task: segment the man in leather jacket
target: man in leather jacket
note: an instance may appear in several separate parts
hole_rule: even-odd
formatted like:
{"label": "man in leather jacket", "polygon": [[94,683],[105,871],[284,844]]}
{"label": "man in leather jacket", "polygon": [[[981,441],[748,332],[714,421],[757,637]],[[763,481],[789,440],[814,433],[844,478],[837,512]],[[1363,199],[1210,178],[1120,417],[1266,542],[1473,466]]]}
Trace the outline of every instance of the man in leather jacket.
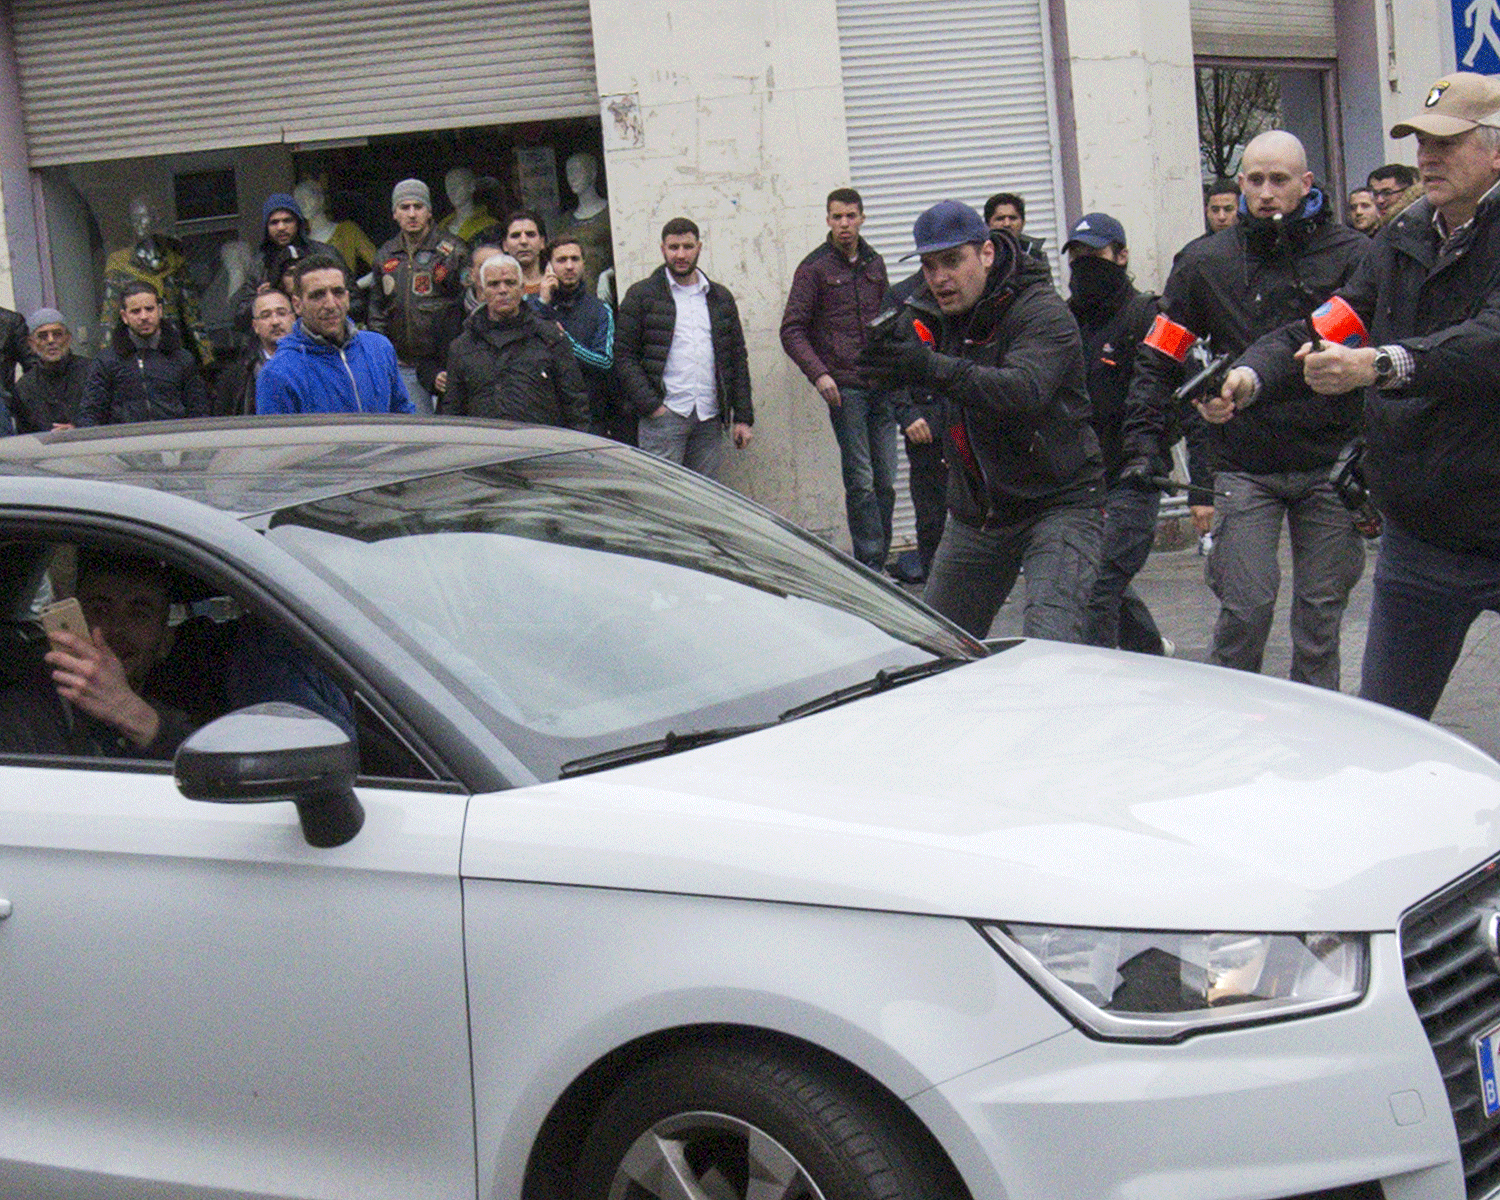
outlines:
{"label": "man in leather jacket", "polygon": [[[1358,429],[1358,404],[1353,398],[1333,403],[1308,395],[1254,408],[1234,420],[1209,426],[1207,447],[1211,476],[1195,461],[1193,484],[1217,491],[1212,515],[1214,544],[1206,565],[1206,580],[1221,602],[1208,660],[1254,673],[1260,671],[1280,582],[1278,547],[1283,518],[1289,527],[1294,570],[1291,618],[1291,679],[1338,690],[1340,626],[1348,594],[1364,570],[1363,541],[1329,480],[1330,468]],[[1214,352],[1237,355],[1261,335],[1308,314],[1351,278],[1371,244],[1368,238],[1336,222],[1327,198],[1314,186],[1301,143],[1288,132],[1274,131],[1253,138],[1241,157],[1241,212],[1236,225],[1190,243],[1178,256],[1163,292],[1165,314],[1200,338],[1210,338]],[[1154,461],[1171,418],[1171,393],[1186,374],[1176,360],[1143,343],[1128,397],[1125,438],[1126,472],[1157,474],[1166,464]],[[1198,405],[1206,420],[1218,415]]]}
{"label": "man in leather jacket", "polygon": [[898,333],[875,338],[861,356],[862,369],[873,385],[926,388],[941,400],[949,474],[947,493],[949,516],[926,584],[925,602],[976,636],[984,637],[1024,566],[1027,588],[1023,624],[1025,635],[1079,643],[1083,637],[1086,606],[1097,572],[1102,530],[1100,450],[1090,416],[1079,330],[1043,264],[1024,252],[1010,233],[990,230],[976,210],[950,199],[934,206],[917,218],[913,233],[925,283],[907,302]]}
{"label": "man in leather jacket", "polygon": [[428,186],[418,179],[406,179],[393,188],[392,209],[400,232],[380,247],[374,269],[368,309],[367,328],[388,338],[396,349],[399,368],[407,392],[418,414],[431,414],[434,410],[433,394],[420,377],[434,378],[443,365],[448,347],[443,334],[454,329],[451,314],[462,307],[463,276],[470,252],[466,242],[434,225]]}

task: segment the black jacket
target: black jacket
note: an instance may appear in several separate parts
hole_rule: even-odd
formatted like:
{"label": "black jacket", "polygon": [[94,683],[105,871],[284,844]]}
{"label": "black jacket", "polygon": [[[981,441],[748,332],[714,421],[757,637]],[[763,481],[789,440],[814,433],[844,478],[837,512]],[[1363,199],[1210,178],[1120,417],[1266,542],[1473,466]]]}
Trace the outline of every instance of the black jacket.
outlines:
{"label": "black jacket", "polygon": [[924,284],[907,302],[907,315],[921,321],[937,339],[932,364],[932,391],[944,401],[945,456],[949,464],[948,507],[953,517],[971,525],[1010,524],[1061,506],[1097,504],[1102,480],[1100,450],[1091,424],[1082,346],[1077,324],[1054,288],[1049,269],[1023,251],[1008,233],[992,234],[997,254],[983,294],[972,311],[954,318],[944,317]]}
{"label": "black jacket", "polygon": [[69,352],[55,367],[39,363],[24,374],[16,385],[13,412],[18,433],[49,431],[55,423],[75,423],[91,361]]}
{"label": "black jacket", "polygon": [[471,314],[448,350],[446,391],[437,398],[437,414],[501,419],[587,430],[589,423],[589,397],[569,340],[554,324],[544,321],[524,305],[515,318],[497,324],[483,306]]}
{"label": "black jacket", "polygon": [[[1414,356],[1414,373],[1400,390],[1371,389],[1363,395],[1363,423],[1367,449],[1363,467],[1377,506],[1398,526],[1428,543],[1449,550],[1500,558],[1500,307],[1500,197],[1491,194],[1481,204],[1472,223],[1444,245],[1433,223],[1434,211],[1426,198],[1417,201],[1377,234],[1361,267],[1340,293],[1366,322],[1372,346],[1400,343]],[[1257,343],[1244,357],[1261,375],[1267,394],[1310,395],[1290,354],[1305,337],[1293,326]],[[1360,402],[1361,393],[1350,393],[1347,402]]]}
{"label": "black jacket", "polygon": [[209,407],[204,384],[194,355],[184,349],[174,323],[163,320],[158,348],[136,349],[124,324],[118,324],[107,347],[92,360],[76,422],[80,427],[208,415]]}
{"label": "black jacket", "polygon": [[[1164,289],[1162,303],[1168,317],[1201,338],[1211,336],[1214,351],[1238,356],[1257,339],[1291,321],[1301,320],[1350,279],[1370,246],[1369,238],[1334,222],[1320,192],[1314,190],[1297,213],[1279,222],[1243,216],[1237,225],[1188,244],[1179,254]],[[1266,398],[1285,402],[1252,405],[1224,424],[1205,427],[1212,468],[1259,474],[1313,469],[1331,465],[1352,436],[1359,420],[1357,400],[1332,401],[1307,394],[1284,399],[1268,389]],[[1169,430],[1171,393],[1185,378],[1183,367],[1145,344],[1139,349],[1128,401],[1126,449],[1128,455],[1154,454]],[[1194,484],[1211,486],[1195,463]]]}
{"label": "black jacket", "polygon": [[254,415],[256,411],[256,382],[260,370],[267,360],[257,338],[249,338],[241,352],[216,380],[213,393],[211,415],[218,416]]}
{"label": "black jacket", "polygon": [[0,400],[7,402],[13,396],[17,373],[31,370],[39,362],[30,347],[26,318],[19,313],[8,309],[0,308]]}
{"label": "black jacket", "polygon": [[[1122,273],[1119,288],[1105,303],[1084,306],[1075,295],[1068,303],[1079,325],[1087,368],[1087,385],[1092,411],[1091,423],[1100,442],[1106,482],[1114,481],[1124,461],[1123,432],[1126,402],[1139,344],[1149,330],[1159,309],[1157,295],[1138,292]],[[1165,441],[1155,456],[1165,457]]]}
{"label": "black jacket", "polygon": [[[628,290],[618,310],[615,349],[615,371],[618,382],[638,415],[648,415],[662,405],[665,395],[662,379],[675,328],[676,308],[667,279],[665,264]],[[724,286],[710,280],[707,299],[721,421],[752,425],[754,421],[746,344],[735,300]]]}

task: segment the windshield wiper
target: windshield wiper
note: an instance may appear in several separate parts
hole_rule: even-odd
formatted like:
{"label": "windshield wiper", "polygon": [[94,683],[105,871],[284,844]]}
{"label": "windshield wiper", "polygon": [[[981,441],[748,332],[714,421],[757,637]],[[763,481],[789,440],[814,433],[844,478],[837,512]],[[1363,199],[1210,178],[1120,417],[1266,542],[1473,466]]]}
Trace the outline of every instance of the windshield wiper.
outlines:
{"label": "windshield wiper", "polygon": [[779,721],[788,721],[829,709],[858,698],[880,692],[899,685],[932,675],[971,661],[971,659],[945,656],[894,670],[882,669],[869,679],[843,687],[790,708],[780,714]]}
{"label": "windshield wiper", "polygon": [[661,737],[608,750],[568,761],[559,768],[559,779],[565,779],[609,768],[666,756],[760,730],[837,706],[854,699],[879,692],[972,661],[966,658],[940,657],[928,661],[893,670],[882,669],[870,678],[841,688],[785,710],[776,720],[742,725],[710,728],[679,733],[670,731]]}
{"label": "windshield wiper", "polygon": [[662,737],[624,746],[568,761],[559,768],[559,778],[564,779],[612,767],[670,755],[769,727],[778,722],[771,721],[751,724],[711,728],[678,733],[669,731]]}

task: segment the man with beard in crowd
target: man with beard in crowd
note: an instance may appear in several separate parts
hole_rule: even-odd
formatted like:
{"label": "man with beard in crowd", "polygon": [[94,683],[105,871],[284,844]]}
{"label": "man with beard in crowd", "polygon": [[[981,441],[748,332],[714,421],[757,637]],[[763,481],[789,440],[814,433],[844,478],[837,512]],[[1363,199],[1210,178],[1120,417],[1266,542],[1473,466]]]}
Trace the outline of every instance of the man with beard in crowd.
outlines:
{"label": "man with beard in crowd", "polygon": [[275,353],[281,339],[291,332],[295,319],[293,305],[289,294],[280,288],[266,288],[255,295],[251,311],[252,336],[235,362],[225,371],[216,384],[214,414],[220,416],[254,415],[257,410],[256,389],[259,372]]}
{"label": "man with beard in crowd", "polygon": [[272,193],[263,203],[263,238],[236,296],[235,327],[242,332],[251,329],[252,303],[255,296],[268,290],[282,287],[282,278],[302,260],[314,254],[340,256],[332,247],[308,237],[306,219],[295,198],[288,193]]}
{"label": "man with beard in crowd", "polygon": [[164,321],[161,297],[152,284],[140,280],[124,286],[118,321],[109,342],[92,361],[75,423],[83,427],[209,415],[209,404],[197,357],[184,347],[175,322]]}
{"label": "man with beard in crowd", "polygon": [[646,279],[631,286],[620,305],[616,336],[616,378],[639,418],[639,448],[714,478],[722,465],[726,426],[736,450],[750,445],[754,420],[746,343],[734,297],[724,285],[708,279],[698,266],[702,245],[697,224],[684,216],[666,222],[661,235],[662,265]]}
{"label": "man with beard in crowd", "polygon": [[[1206,580],[1222,604],[1208,658],[1211,662],[1247,671],[1260,671],[1280,582],[1278,547],[1284,519],[1290,529],[1294,591],[1291,615],[1292,680],[1338,690],[1340,624],[1349,593],[1364,569],[1363,541],[1329,480],[1330,468],[1358,429],[1358,403],[1353,399],[1332,403],[1308,395],[1262,404],[1207,430],[1211,477],[1195,461],[1193,484],[1217,491],[1214,508],[1195,517],[1212,516],[1213,548],[1207,559]],[[1372,242],[1334,220],[1328,200],[1314,185],[1301,142],[1288,132],[1274,131],[1254,137],[1243,153],[1239,180],[1244,202],[1238,225],[1189,244],[1178,256],[1163,292],[1166,316],[1200,338],[1210,338],[1214,352],[1238,355],[1257,338],[1291,320],[1304,319],[1352,276]],[[1157,459],[1173,419],[1170,396],[1185,374],[1181,365],[1152,346],[1142,345],[1128,396],[1125,455],[1153,474],[1167,466]],[[1233,406],[1224,395],[1197,404],[1206,421],[1221,422]]]}
{"label": "man with beard in crowd", "polygon": [[1101,547],[1101,467],[1097,438],[1091,426],[1079,327],[1053,287],[1050,271],[1004,230],[991,231],[978,211],[949,199],[923,212],[914,225],[915,253],[921,256],[924,284],[908,301],[894,333],[873,339],[860,358],[871,386],[926,388],[942,401],[948,463],[948,517],[926,585],[924,601],[975,636],[984,637],[1024,566],[1027,590],[1023,626],[1026,636],[1080,643]]}
{"label": "man with beard in crowd", "polygon": [[[1124,227],[1108,213],[1089,213],[1075,223],[1063,248],[1070,265],[1069,307],[1078,322],[1083,341],[1093,426],[1100,442],[1106,486],[1103,543],[1098,576],[1090,597],[1085,638],[1090,644],[1160,655],[1169,648],[1144,603],[1130,584],[1145,563],[1154,539],[1161,494],[1149,469],[1122,475],[1125,406],[1137,350],[1158,312],[1157,296],[1136,291],[1127,272],[1129,254]],[[1165,460],[1167,451],[1165,440],[1154,459]]]}

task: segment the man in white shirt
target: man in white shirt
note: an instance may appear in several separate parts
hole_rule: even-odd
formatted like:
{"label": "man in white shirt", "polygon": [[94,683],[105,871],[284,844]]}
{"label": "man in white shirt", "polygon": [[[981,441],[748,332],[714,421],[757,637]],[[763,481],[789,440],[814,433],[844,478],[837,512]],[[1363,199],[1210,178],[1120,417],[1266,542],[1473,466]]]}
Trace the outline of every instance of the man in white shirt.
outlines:
{"label": "man in white shirt", "polygon": [[639,444],[642,449],[714,477],[722,464],[726,426],[736,449],[744,449],[752,439],[753,411],[745,340],[734,298],[724,286],[708,280],[697,266],[702,243],[696,223],[680,216],[666,223],[662,232],[663,266],[630,288],[620,306],[616,328],[615,367],[624,392],[639,416]]}

